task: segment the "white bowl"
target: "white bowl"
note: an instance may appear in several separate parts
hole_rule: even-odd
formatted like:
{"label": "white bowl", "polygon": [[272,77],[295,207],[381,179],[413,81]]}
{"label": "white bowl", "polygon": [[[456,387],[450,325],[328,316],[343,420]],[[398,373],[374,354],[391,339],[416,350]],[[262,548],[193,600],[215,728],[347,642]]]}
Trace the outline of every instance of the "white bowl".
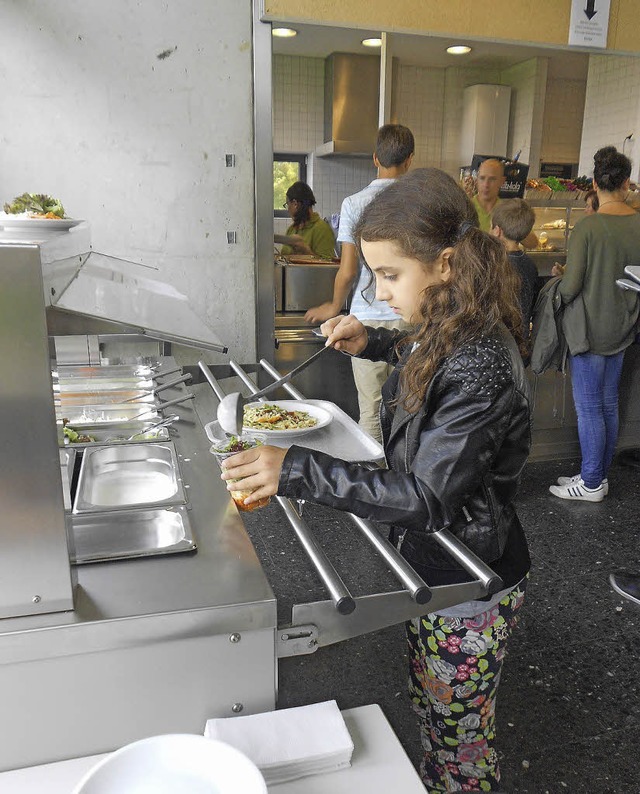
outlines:
{"label": "white bowl", "polygon": [[89,771],[74,789],[73,794],[267,794],[267,787],[259,770],[243,753],[226,743],[196,735],[184,734],[171,734],[147,738],[122,747],[101,761]]}

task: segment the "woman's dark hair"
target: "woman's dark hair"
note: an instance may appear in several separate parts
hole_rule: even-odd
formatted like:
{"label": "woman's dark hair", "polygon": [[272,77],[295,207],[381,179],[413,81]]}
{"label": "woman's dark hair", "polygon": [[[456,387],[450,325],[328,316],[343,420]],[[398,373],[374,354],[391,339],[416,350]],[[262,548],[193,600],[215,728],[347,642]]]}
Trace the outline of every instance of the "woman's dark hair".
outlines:
{"label": "woman's dark hair", "polygon": [[525,354],[519,296],[520,280],[510,263],[503,241],[479,230],[476,212],[469,198],[450,176],[437,168],[415,169],[379,193],[365,208],[355,228],[354,237],[360,242],[393,241],[403,256],[415,259],[429,267],[448,246],[454,248],[449,258],[450,276],[446,282],[427,287],[421,297],[422,324],[402,342],[403,346],[419,343],[402,370],[402,402],[407,410],[417,410],[436,371],[445,358],[462,345],[492,332],[504,322]]}
{"label": "woman's dark hair", "polygon": [[630,178],[632,166],[630,159],[620,152],[613,146],[607,146],[597,151],[594,157],[594,180],[598,188],[608,192],[612,192],[621,188],[626,180]]}
{"label": "woman's dark hair", "polygon": [[303,225],[309,220],[311,213],[311,208],[316,204],[316,200],[312,190],[309,185],[301,181],[292,184],[288,189],[286,193],[287,200],[296,200],[298,203],[298,208],[294,214],[293,219],[293,226],[298,227]]}
{"label": "woman's dark hair", "polygon": [[591,206],[594,212],[597,212],[599,208],[599,201],[597,191],[592,189],[585,194],[584,199],[586,205],[590,200]]}

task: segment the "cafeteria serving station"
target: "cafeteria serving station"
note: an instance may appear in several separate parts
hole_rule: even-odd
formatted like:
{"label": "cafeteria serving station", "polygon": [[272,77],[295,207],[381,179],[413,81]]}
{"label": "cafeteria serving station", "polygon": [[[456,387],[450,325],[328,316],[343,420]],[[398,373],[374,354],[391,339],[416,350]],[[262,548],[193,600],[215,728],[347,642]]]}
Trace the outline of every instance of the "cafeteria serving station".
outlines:
{"label": "cafeteria serving station", "polygon": [[[228,391],[258,392],[255,373],[231,359],[223,368],[199,361],[203,382],[194,385],[170,353],[171,342],[225,355],[225,344],[191,312],[184,296],[158,278],[156,271],[92,251],[87,223],[56,230],[17,227],[0,232],[0,359],[7,374],[0,386],[4,424],[0,575],[0,689],[3,742],[0,751],[0,773],[108,752],[141,738],[166,733],[202,733],[206,719],[273,711],[278,699],[278,659],[302,654],[423,614],[426,604],[442,607],[500,589],[500,579],[445,531],[439,533],[441,544],[473,574],[469,584],[432,588],[417,576],[373,524],[351,517],[365,553],[380,559],[393,584],[383,593],[373,577],[367,595],[353,594],[347,577],[339,574],[305,522],[305,505],[278,498],[269,509],[281,510],[316,571],[308,602],[294,604],[289,619],[278,618],[277,599],[208,447],[216,437],[216,406]],[[310,400],[328,413],[331,421],[296,441],[375,467],[383,461],[382,451],[339,406],[325,400]],[[353,720],[356,747],[365,757],[390,730],[373,711],[344,717]],[[281,374],[264,358],[253,369],[269,383]],[[302,402],[306,397],[287,383],[286,396]]]}

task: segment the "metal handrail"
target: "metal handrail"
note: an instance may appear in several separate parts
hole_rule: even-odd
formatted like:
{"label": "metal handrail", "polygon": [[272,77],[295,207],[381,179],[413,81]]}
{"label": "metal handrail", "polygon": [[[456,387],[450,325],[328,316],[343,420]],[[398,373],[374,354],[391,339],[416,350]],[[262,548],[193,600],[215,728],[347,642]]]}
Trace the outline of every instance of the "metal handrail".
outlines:
{"label": "metal handrail", "polygon": [[343,615],[351,614],[356,607],[356,602],[315,537],[296,511],[289,499],[279,496],[275,498],[281,506],[308,556],[329,592],[338,612]]}
{"label": "metal handrail", "polygon": [[[332,599],[328,601],[294,605],[292,612],[292,626],[279,629],[278,656],[282,657],[312,652],[320,647],[406,620],[424,613],[424,605],[430,603],[431,609],[438,610],[466,600],[475,599],[497,592],[504,586],[500,577],[451,533],[445,529],[433,533],[432,537],[473,577],[473,581],[430,588],[399,553],[390,542],[381,536],[373,524],[353,514],[348,514],[361,533],[385,562],[402,585],[403,590],[354,598],[308,527],[296,511],[292,501],[284,497],[275,497],[285,514],[324,585]],[[251,393],[258,392],[258,387],[237,363],[231,359],[229,366]],[[226,394],[203,362],[198,363],[218,400],[222,399]],[[261,359],[259,364],[275,381],[282,376],[267,360]],[[295,399],[304,399],[303,395],[288,383],[281,387]]]}
{"label": "metal handrail", "polygon": [[[276,497],[294,531],[334,603],[336,610],[343,615],[347,615],[354,611],[356,602],[340,576],[319,544],[312,532],[295,510],[291,501],[284,497]],[[199,365],[207,380],[219,399],[223,398],[225,394],[205,363],[201,361]],[[250,391],[257,392],[258,388],[235,361],[230,360],[230,366]]]}
{"label": "metal handrail", "polygon": [[[410,592],[413,599],[420,604],[428,603],[431,597],[431,592],[428,586],[391,544],[381,537],[369,522],[353,514],[348,514],[355,524],[383,558],[404,587]],[[502,580],[478,557],[463,544],[448,530],[444,529],[431,535],[470,575],[479,579],[489,593],[498,592],[503,586]],[[267,361],[263,358],[259,363],[267,373],[276,378],[281,374]],[[296,399],[304,399],[300,392],[288,384],[282,387]]]}

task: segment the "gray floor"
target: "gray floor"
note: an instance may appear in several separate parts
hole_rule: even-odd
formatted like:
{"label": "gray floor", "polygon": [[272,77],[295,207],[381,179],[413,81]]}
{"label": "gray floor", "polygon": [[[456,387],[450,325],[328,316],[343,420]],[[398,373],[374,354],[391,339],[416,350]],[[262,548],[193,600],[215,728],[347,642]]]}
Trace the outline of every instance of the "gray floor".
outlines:
{"label": "gray floor", "polygon": [[[640,492],[640,470],[616,463],[610,474],[610,494],[601,504],[567,503],[550,496],[546,488],[561,474],[574,474],[577,462],[538,463],[527,466],[519,499],[519,512],[529,540],[533,562],[529,591],[520,626],[512,640],[504,668],[497,709],[498,741],[504,788],[509,794],[587,794],[633,794],[640,791],[638,745],[640,722],[639,678],[636,662],[640,645],[640,609],[611,591],[608,572],[640,567],[638,499]],[[379,702],[414,764],[421,758],[415,721],[406,702],[403,627],[397,626],[280,662],[279,708],[336,698],[341,709]],[[247,526],[278,597],[281,625],[289,621],[291,604],[323,598],[314,573],[306,561],[277,504],[248,516]],[[382,565],[365,550],[350,524],[335,512],[307,504],[304,516],[355,594],[396,588]]]}

